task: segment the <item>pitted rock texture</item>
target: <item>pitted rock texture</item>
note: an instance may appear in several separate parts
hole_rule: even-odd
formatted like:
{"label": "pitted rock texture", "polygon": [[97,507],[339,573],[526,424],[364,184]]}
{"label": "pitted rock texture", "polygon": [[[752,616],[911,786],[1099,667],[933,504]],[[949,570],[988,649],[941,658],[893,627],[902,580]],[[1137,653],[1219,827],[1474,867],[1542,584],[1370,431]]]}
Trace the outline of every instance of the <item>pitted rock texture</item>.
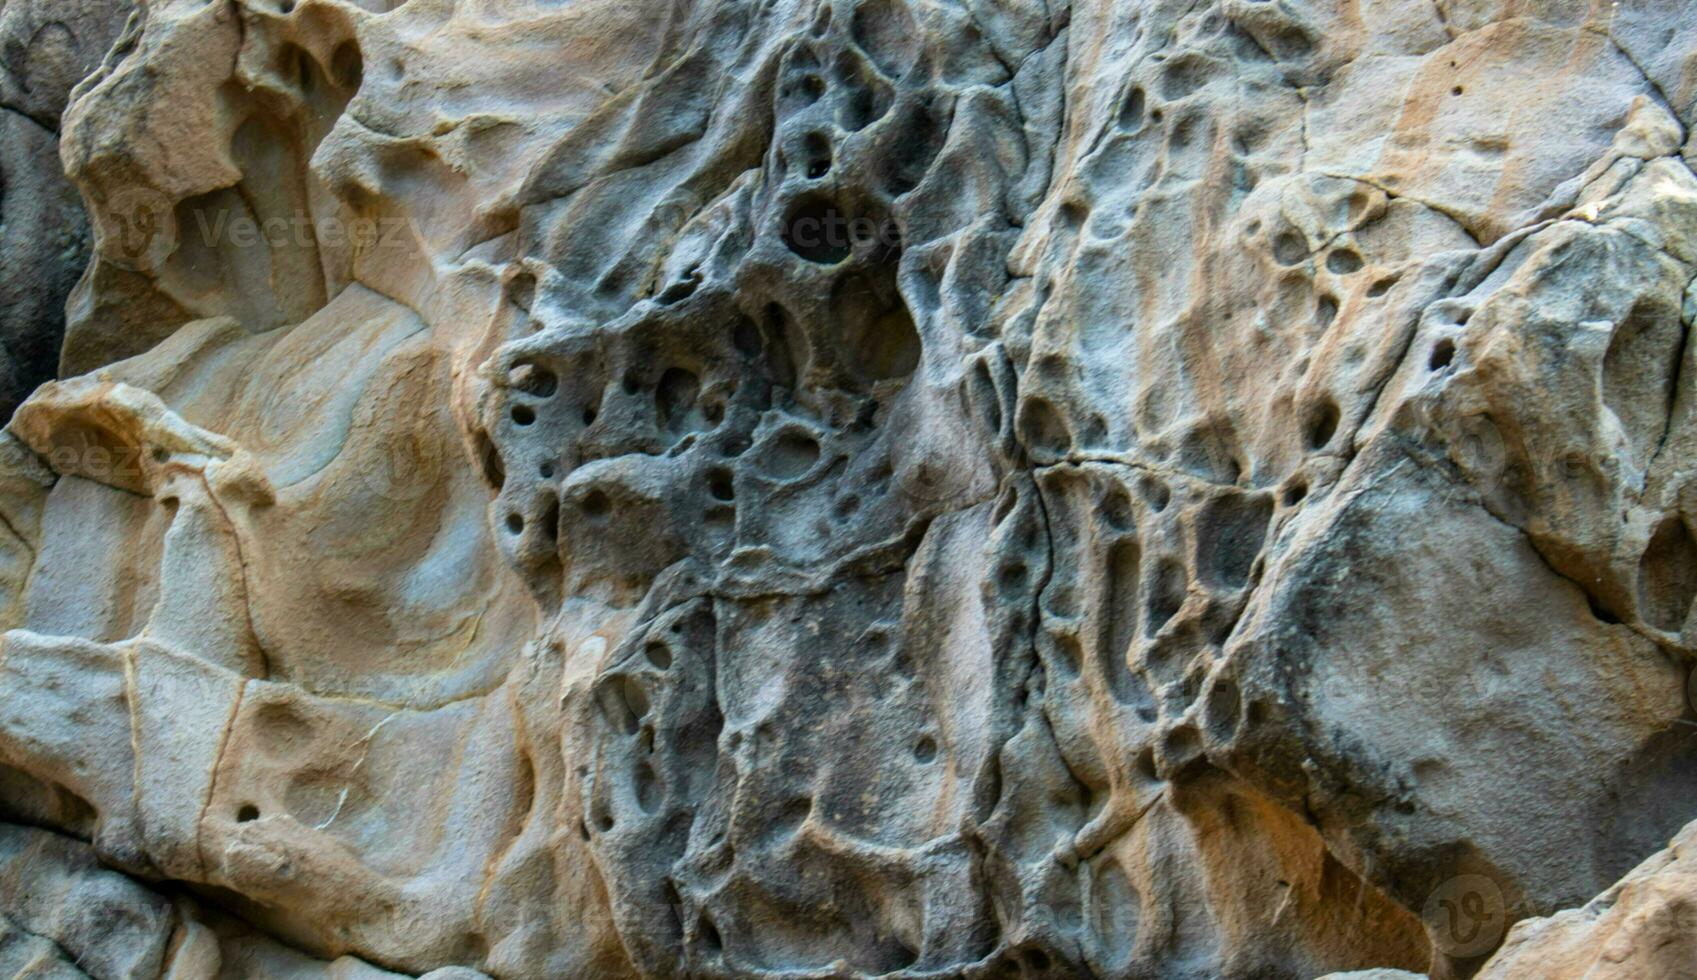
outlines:
{"label": "pitted rock texture", "polygon": [[[1585,903],[1654,853],[1695,815],[1690,667],[1697,650],[1697,417],[1688,331],[1697,312],[1697,27],[1677,0],[1000,0],[147,0],[67,108],[59,153],[89,210],[94,251],[70,304],[60,375],[17,410],[0,451],[0,821],[0,860],[0,962],[69,976],[804,977],[1310,978],[1329,973],[1524,976],[1571,962],[1565,941],[1514,923]],[[1640,917],[1682,907],[1688,882],[1668,873]],[[1681,975],[1646,951],[1644,977]]]}

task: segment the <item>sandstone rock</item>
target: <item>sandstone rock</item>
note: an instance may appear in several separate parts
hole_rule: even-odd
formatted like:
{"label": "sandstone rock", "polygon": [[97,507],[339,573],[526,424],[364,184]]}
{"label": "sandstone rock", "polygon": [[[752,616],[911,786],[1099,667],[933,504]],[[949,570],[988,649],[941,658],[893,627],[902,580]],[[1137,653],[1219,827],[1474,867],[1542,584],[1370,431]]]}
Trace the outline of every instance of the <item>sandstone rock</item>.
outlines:
{"label": "sandstone rock", "polygon": [[1564,911],[1548,918],[1525,920],[1514,927],[1501,950],[1478,976],[1486,980],[1533,976],[1562,980],[1568,978],[1674,977],[1689,973],[1697,959],[1697,870],[1692,849],[1697,842],[1697,824],[1687,826],[1667,849],[1652,856],[1613,887],[1579,909]]}
{"label": "sandstone rock", "polygon": [[26,936],[47,943],[80,970],[97,977],[146,978],[160,975],[174,920],[170,903],[122,875],[99,867],[91,851],[79,843],[42,831],[0,825],[0,909],[4,910],[5,926],[14,936]]}
{"label": "sandstone rock", "polygon": [[[1511,928],[1604,891],[1692,819],[1691,662],[1697,651],[1697,373],[1697,176],[1691,168],[1697,33],[1675,0],[1592,3],[1093,0],[700,0],[149,0],[64,113],[61,159],[90,210],[94,250],[71,301],[60,374],[16,411],[0,449],[0,820],[42,828],[53,881],[95,874],[123,893],[133,935],[67,930],[82,899],[0,895],[0,956],[41,969],[91,969],[60,933],[96,952],[107,974],[256,977],[1121,977],[1508,976],[1578,926]],[[1645,870],[1620,887],[1622,915],[1662,923],[1683,886]],[[1680,976],[1645,938],[1623,953]],[[1594,929],[1641,936],[1598,910]]]}

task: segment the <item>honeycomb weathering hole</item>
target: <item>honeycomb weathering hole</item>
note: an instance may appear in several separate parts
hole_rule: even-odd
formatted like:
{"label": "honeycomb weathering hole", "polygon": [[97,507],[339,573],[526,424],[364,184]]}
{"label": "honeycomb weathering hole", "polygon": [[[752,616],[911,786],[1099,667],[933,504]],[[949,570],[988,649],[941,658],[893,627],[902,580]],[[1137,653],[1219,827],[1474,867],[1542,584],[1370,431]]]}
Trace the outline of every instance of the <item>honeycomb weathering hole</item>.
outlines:
{"label": "honeycomb weathering hole", "polygon": [[906,306],[899,301],[885,311],[848,326],[845,339],[849,354],[858,371],[870,381],[907,377],[917,368],[922,353],[920,340],[914,320]]}
{"label": "honeycomb weathering hole", "polygon": [[336,83],[345,90],[358,90],[363,79],[363,58],[356,42],[346,40],[336,48],[332,55],[331,74]]}
{"label": "honeycomb weathering hole", "polygon": [[558,380],[554,372],[534,362],[524,361],[514,366],[509,375],[509,384],[514,388],[539,398],[551,398],[558,390]]}
{"label": "honeycomb weathering hole", "polygon": [[[1697,818],[1697,740],[1680,742],[1697,639],[1697,447],[1682,93],[1656,96],[1697,54],[1678,3],[1638,3],[1615,24],[1624,53],[1560,4],[1463,3],[1448,32],[1427,4],[1124,0],[1101,7],[890,0],[515,2],[247,0],[125,26],[136,0],[0,0],[0,48],[38,64],[1,113],[0,338],[44,326],[0,470],[0,606],[15,607],[1,662],[0,773],[0,881],[98,875],[103,887],[0,895],[0,919],[76,922],[62,956],[93,971],[208,929],[224,965],[462,976],[1315,976],[1379,966],[1443,976],[1578,976],[1648,888],[1622,887],[1619,908],[1548,923],[1582,962],[1496,967],[1435,953],[1441,927],[1483,925],[1458,876],[1501,885],[1489,925],[1583,901]],[[118,53],[93,80],[59,76],[105,51]],[[1527,824],[1523,812],[1553,803],[1576,818]],[[1636,944],[1686,974],[1687,950]],[[107,35],[84,30],[105,8],[125,8]],[[99,241],[71,241],[87,206]]]}
{"label": "honeycomb weathering hole", "polygon": [[1668,632],[1676,632],[1681,629],[1697,596],[1697,542],[1677,512],[1663,520],[1652,537],[1640,561],[1639,584],[1640,615],[1651,627]]}
{"label": "honeycomb weathering hole", "polygon": [[802,432],[791,431],[783,433],[765,450],[762,461],[763,467],[768,474],[779,479],[792,479],[802,476],[812,469],[819,459],[820,447],[817,440]]}
{"label": "honeycomb weathering hole", "polygon": [[853,215],[841,209],[823,196],[808,195],[798,200],[785,215],[781,232],[784,243],[796,255],[816,264],[835,265],[847,260],[859,246],[878,240],[885,229],[881,223],[869,217]]}
{"label": "honeycomb weathering hole", "polygon": [[700,388],[699,377],[687,369],[673,367],[666,370],[662,375],[655,389],[656,409],[659,421],[663,427],[675,430],[685,426],[688,416],[696,406]]}

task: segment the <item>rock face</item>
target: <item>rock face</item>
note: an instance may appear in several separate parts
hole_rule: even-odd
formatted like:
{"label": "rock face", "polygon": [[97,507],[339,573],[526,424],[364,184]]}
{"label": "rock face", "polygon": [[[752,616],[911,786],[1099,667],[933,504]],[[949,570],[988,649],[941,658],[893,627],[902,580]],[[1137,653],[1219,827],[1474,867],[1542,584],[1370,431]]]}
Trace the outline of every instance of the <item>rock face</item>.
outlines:
{"label": "rock face", "polygon": [[1697,959],[1697,869],[1693,862],[1693,846],[1697,841],[1697,823],[1687,827],[1669,849],[1655,855],[1618,884],[1581,909],[1562,912],[1550,919],[1526,920],[1515,927],[1504,946],[1480,976],[1486,980],[1531,976],[1601,980],[1613,978],[1674,977],[1689,973]]}
{"label": "rock face", "polygon": [[[68,105],[59,153],[92,218],[93,251],[70,303],[60,374],[16,411],[0,451],[0,973],[109,977],[947,977],[1304,978],[1344,971],[1490,977],[1579,975],[1605,933],[1623,976],[1683,976],[1692,878],[1661,857],[1584,911],[1510,929],[1602,893],[1697,816],[1690,664],[1697,651],[1697,352],[1686,341],[1697,307],[1697,25],[1681,0],[1000,0],[148,0]],[[5,154],[51,152],[41,117],[23,109],[0,119],[31,134]],[[69,208],[45,183],[24,204]]]}
{"label": "rock face", "polygon": [[58,155],[59,121],[75,85],[95,69],[134,8],[131,0],[0,0],[0,417],[8,417],[35,386],[54,377],[65,324],[63,305],[88,260],[88,228],[73,185],[64,178]]}

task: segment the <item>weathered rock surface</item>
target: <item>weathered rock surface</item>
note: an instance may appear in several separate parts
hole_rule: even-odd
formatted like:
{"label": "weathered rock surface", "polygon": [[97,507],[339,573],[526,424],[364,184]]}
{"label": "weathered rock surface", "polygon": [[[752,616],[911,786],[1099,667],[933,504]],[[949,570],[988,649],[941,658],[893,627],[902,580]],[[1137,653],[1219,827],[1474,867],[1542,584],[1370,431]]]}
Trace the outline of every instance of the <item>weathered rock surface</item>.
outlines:
{"label": "weathered rock surface", "polygon": [[132,0],[0,0],[0,417],[8,417],[36,385],[55,377],[65,325],[64,303],[88,261],[89,232],[75,188],[62,174],[57,141],[60,120],[74,87],[97,67],[132,11]]}
{"label": "weathered rock surface", "polygon": [[1690,672],[1697,645],[1697,353],[1686,341],[1697,306],[1697,30],[1683,1],[1028,0],[149,0],[65,111],[59,152],[91,213],[94,251],[71,302],[60,377],[20,407],[0,445],[0,802],[23,888],[0,892],[0,963],[98,976],[1009,977],[1307,978],[1333,973],[1523,976],[1564,969],[1594,932],[1671,978],[1676,958],[1630,922],[1676,923],[1690,884],[1670,869],[1638,871],[1615,904],[1523,927],[1488,967],[1511,924],[1584,904],[1697,817]]}
{"label": "weathered rock surface", "polygon": [[1619,883],[1580,909],[1565,911],[1546,919],[1528,919],[1515,926],[1501,950],[1479,976],[1488,980],[1535,976],[1559,980],[1582,977],[1591,980],[1681,976],[1690,973],[1697,961],[1697,863],[1692,850],[1697,841],[1697,824],[1689,825],[1667,850],[1657,853]]}
{"label": "weathered rock surface", "polygon": [[1634,977],[1680,977],[1697,963],[1697,863],[1692,852],[1697,841],[1697,824],[1691,824],[1668,849],[1652,856],[1623,880],[1583,907],[1542,919],[1528,919],[1514,927],[1502,949],[1479,975],[1488,980],[1503,980],[1510,977],[1589,978],[1593,980]]}

